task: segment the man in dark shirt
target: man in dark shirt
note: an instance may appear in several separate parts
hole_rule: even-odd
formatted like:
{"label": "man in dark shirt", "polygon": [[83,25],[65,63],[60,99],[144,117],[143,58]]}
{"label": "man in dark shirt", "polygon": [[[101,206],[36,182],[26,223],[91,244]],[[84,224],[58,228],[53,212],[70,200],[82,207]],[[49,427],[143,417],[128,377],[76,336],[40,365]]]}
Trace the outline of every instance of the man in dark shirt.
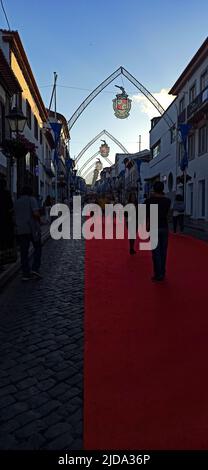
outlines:
{"label": "man in dark shirt", "polygon": [[170,208],[171,200],[164,195],[164,186],[163,182],[157,181],[153,187],[154,192],[152,196],[146,200],[147,211],[146,213],[147,227],[147,231],[149,231],[150,223],[150,204],[158,204],[158,244],[156,248],[152,250],[152,254],[154,274],[152,278],[153,281],[161,281],[164,279],[166,270],[166,261],[168,245],[168,237],[169,233],[168,226],[168,213]]}

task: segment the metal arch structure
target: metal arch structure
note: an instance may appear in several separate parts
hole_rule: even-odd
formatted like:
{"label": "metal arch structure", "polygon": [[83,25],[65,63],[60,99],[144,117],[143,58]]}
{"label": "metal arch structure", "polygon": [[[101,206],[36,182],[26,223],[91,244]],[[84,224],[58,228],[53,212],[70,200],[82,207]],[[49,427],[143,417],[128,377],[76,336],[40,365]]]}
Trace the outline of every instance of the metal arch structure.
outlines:
{"label": "metal arch structure", "polygon": [[94,161],[84,173],[83,176],[84,180],[91,171],[94,166]]}
{"label": "metal arch structure", "polygon": [[81,174],[84,169],[88,164],[91,161],[95,158],[99,156],[98,155],[106,161],[111,165],[113,164],[109,158],[107,157],[103,157],[101,156],[99,151],[97,151],[93,156],[89,157],[89,158],[83,165],[78,172],[79,175],[81,175]]}
{"label": "metal arch structure", "polygon": [[[93,161],[92,165],[89,166],[89,167],[85,169],[84,173],[82,175],[83,179],[86,175],[94,165],[96,163],[94,162]],[[93,158],[95,158],[95,155],[92,157],[91,156],[89,161],[88,159],[88,162],[89,164],[92,159]],[[112,164],[112,163],[108,158],[107,162],[108,160],[108,163]],[[107,159],[105,157],[101,157],[105,160]]]}
{"label": "metal arch structure", "polygon": [[[93,175],[94,171],[93,173],[92,169],[86,174],[85,179],[86,182],[86,178],[90,177],[91,179],[91,176],[93,180]],[[92,184],[92,180],[91,183],[89,184]]]}
{"label": "metal arch structure", "polygon": [[82,166],[78,171],[78,174],[81,175],[81,174],[84,169],[90,162],[91,161],[95,158],[98,157],[98,156],[100,153],[98,150],[93,156],[89,157],[89,158]]}
{"label": "metal arch structure", "polygon": [[104,89],[114,80],[120,75],[123,75],[149,100],[166,122],[170,129],[174,124],[171,118],[155,97],[131,74],[121,65],[118,69],[109,76],[104,81],[100,83],[100,85],[93,90],[88,96],[80,105],[71,117],[68,122],[69,131],[72,128],[76,121],[86,108],[91,102],[91,101],[95,99],[98,94]]}
{"label": "metal arch structure", "polygon": [[88,149],[90,147],[101,137],[104,135],[108,136],[109,138],[123,150],[123,152],[128,154],[129,153],[126,148],[122,145],[120,141],[118,140],[111,134],[106,130],[105,129],[98,134],[90,141],[88,143],[81,151],[78,155],[76,159],[75,160],[76,165]]}

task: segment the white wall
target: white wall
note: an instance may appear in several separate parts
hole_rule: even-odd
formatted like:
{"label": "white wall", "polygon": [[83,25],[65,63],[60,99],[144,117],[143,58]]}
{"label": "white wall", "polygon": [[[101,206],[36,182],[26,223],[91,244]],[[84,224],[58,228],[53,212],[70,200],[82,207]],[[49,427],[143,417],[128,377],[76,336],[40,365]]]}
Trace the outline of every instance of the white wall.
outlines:
{"label": "white wall", "polygon": [[[199,218],[203,217],[208,220],[208,118],[206,117],[202,122],[197,124],[194,131],[195,137],[195,157],[189,161],[187,172],[193,179],[187,184],[186,199],[186,212],[190,215],[191,203],[191,187],[193,187],[193,206],[192,217]],[[170,131],[165,121],[161,118],[160,120],[150,132],[150,147],[152,147],[161,139],[161,149],[160,154],[149,162],[148,175],[150,178],[159,174],[161,180],[166,176],[165,191],[168,192],[168,177],[171,171],[173,175],[174,183],[173,187],[174,191],[180,192],[180,187],[176,185],[176,177],[182,174],[179,163],[179,144],[181,140],[179,132],[177,135],[177,140],[171,144]],[[196,82],[196,97],[200,92],[200,79],[201,75],[208,66],[208,56],[185,84],[178,96],[170,106],[167,111],[173,122],[177,124],[177,116],[179,113],[179,103],[183,96],[185,99],[185,109],[189,104],[189,91],[192,85]],[[203,124],[207,126],[207,152],[199,156],[199,132],[198,127]],[[201,196],[202,186],[201,181],[205,180],[205,215],[202,216],[201,206],[202,206]]]}

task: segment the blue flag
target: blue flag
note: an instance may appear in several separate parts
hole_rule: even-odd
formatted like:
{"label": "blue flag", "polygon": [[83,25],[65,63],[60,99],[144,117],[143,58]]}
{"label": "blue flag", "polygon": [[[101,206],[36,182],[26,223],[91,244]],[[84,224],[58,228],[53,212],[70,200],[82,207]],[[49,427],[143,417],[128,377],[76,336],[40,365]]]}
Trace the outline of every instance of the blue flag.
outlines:
{"label": "blue flag", "polygon": [[181,160],[180,165],[181,171],[185,171],[185,170],[188,166],[188,158],[187,143],[187,139],[189,132],[192,126],[189,124],[180,124],[179,126],[179,130],[180,132],[183,145],[184,149],[184,154],[182,159]]}
{"label": "blue flag", "polygon": [[187,138],[189,131],[190,130],[192,126],[189,124],[180,124],[179,126],[179,130],[181,134],[182,141],[184,142]]}
{"label": "blue flag", "polygon": [[73,163],[74,161],[70,158],[69,157],[66,161],[66,166],[68,170],[72,168],[73,167]]}
{"label": "blue flag", "polygon": [[53,121],[50,125],[54,133],[55,141],[55,146],[53,160],[56,165],[57,167],[59,162],[58,145],[59,143],[62,126],[62,124],[60,123],[54,122],[53,124]]}
{"label": "blue flag", "polygon": [[56,123],[50,123],[50,125],[54,133],[55,139],[55,148],[57,147],[59,142],[62,126],[62,124],[60,123],[54,122]]}

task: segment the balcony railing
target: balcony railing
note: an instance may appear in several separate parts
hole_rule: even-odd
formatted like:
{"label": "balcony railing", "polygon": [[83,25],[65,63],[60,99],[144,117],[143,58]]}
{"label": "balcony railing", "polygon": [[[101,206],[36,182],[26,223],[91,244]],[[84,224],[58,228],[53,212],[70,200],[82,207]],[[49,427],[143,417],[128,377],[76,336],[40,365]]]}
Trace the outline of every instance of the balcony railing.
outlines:
{"label": "balcony railing", "polygon": [[190,116],[196,113],[201,107],[204,103],[208,102],[208,87],[206,87],[203,91],[199,93],[195,99],[188,105],[187,110],[187,118],[190,118]]}

